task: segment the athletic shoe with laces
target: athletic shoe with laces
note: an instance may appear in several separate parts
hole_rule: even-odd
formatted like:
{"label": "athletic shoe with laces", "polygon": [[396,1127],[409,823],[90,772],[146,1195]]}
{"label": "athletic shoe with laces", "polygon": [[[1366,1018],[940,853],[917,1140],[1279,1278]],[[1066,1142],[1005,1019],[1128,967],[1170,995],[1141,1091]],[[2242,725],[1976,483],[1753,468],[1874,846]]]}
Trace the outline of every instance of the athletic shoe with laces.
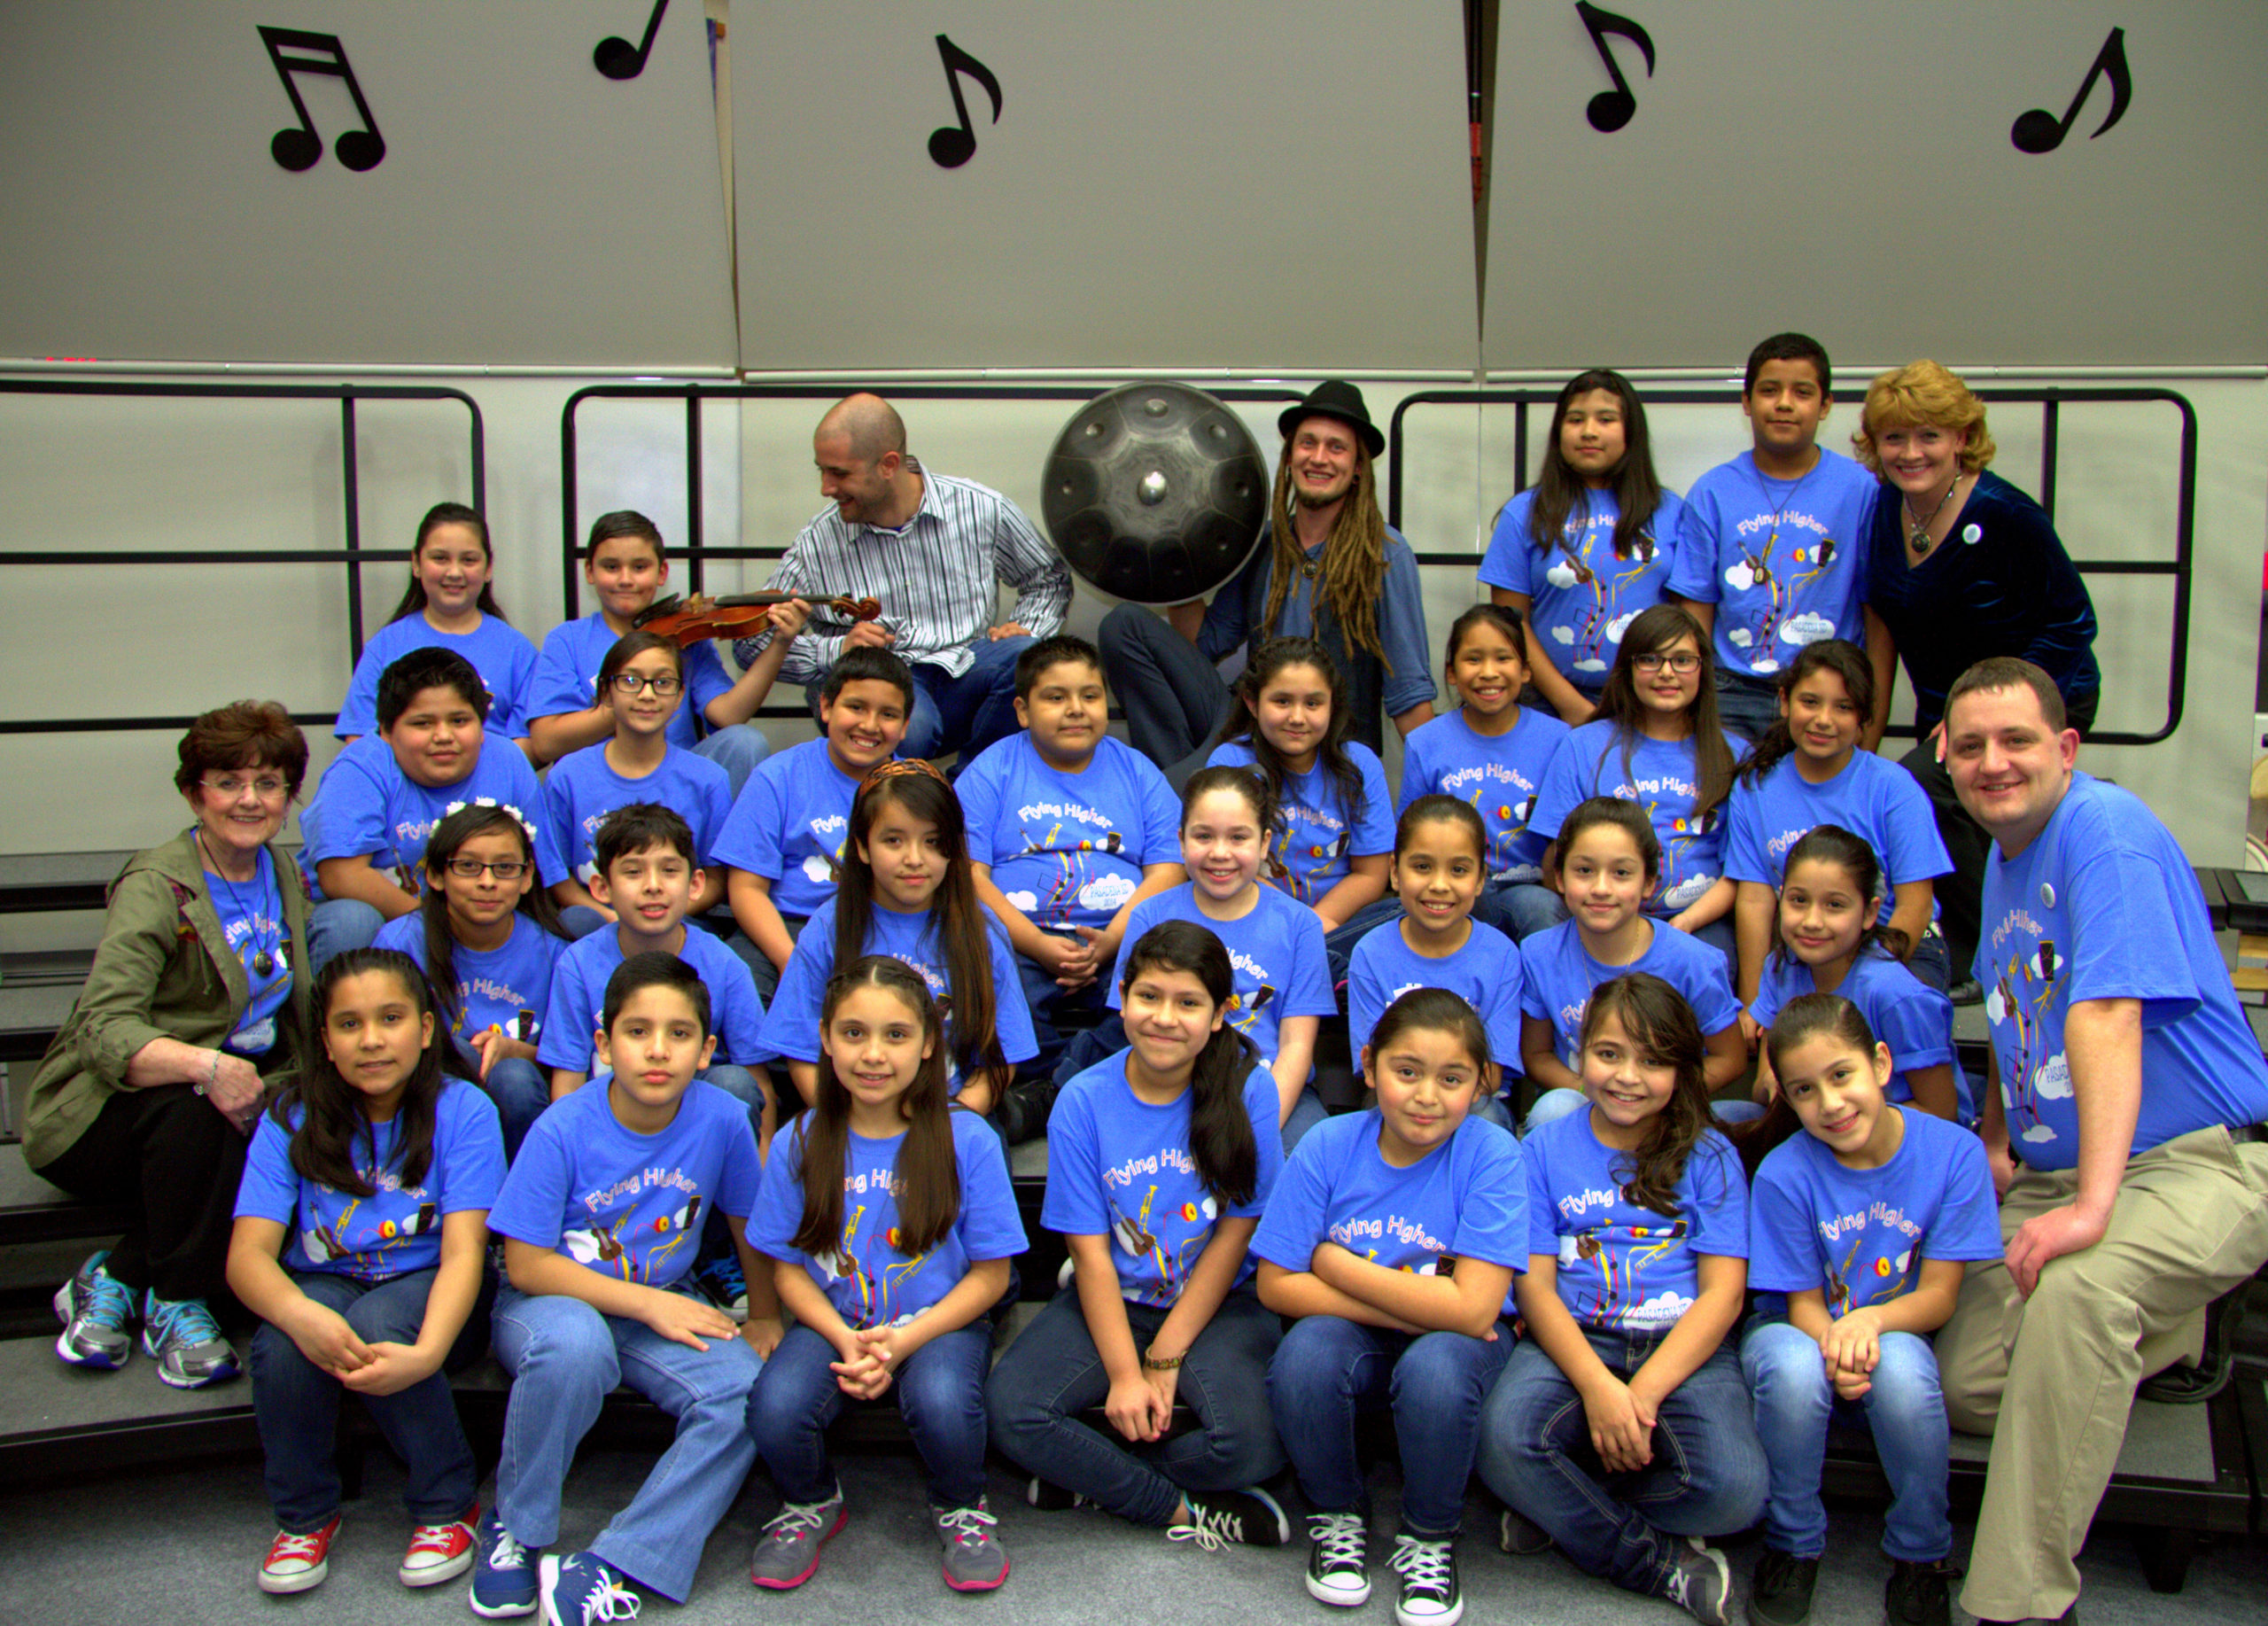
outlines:
{"label": "athletic shoe with laces", "polygon": [[1047,1512],[1068,1511],[1088,1505],[1090,1498],[1034,1475],[1027,1482],[1026,1500],[1036,1509]]}
{"label": "athletic shoe with laces", "polygon": [[420,1525],[414,1530],[397,1576],[405,1586],[416,1588],[439,1584],[463,1574],[474,1565],[475,1526],[480,1513],[477,1503],[457,1519]]}
{"label": "athletic shoe with laces", "polygon": [[1218,1551],[1229,1545],[1282,1546],[1290,1540],[1289,1521],[1281,1505],[1264,1490],[1256,1487],[1184,1496],[1191,1510],[1191,1522],[1168,1528],[1169,1540],[1192,1542],[1208,1551]]}
{"label": "athletic shoe with laces", "polygon": [[1402,1577],[1394,1614],[1399,1626],[1454,1626],[1462,1615],[1463,1603],[1452,1537],[1425,1538],[1404,1532],[1395,1537],[1395,1552],[1389,1566]]}
{"label": "athletic shoe with laces", "polygon": [[1499,1525],[1499,1544],[1501,1551],[1514,1556],[1531,1556],[1549,1551],[1553,1544],[1552,1537],[1541,1527],[1516,1510],[1507,1506],[1501,1513]]}
{"label": "athletic shoe with laces", "polygon": [[824,1545],[846,1525],[847,1516],[840,1489],[825,1502],[807,1505],[788,1504],[760,1531],[751,1561],[750,1580],[757,1587],[783,1591],[801,1585],[816,1571]]}
{"label": "athletic shoe with laces", "polygon": [[1678,1554],[1663,1595],[1686,1610],[1704,1626],[1728,1626],[1731,1583],[1729,1566],[1721,1552],[1693,1541]]}
{"label": "athletic shoe with laces", "polygon": [[477,1560],[468,1602],[473,1613],[485,1619],[511,1618],[533,1613],[538,1606],[537,1555],[511,1536],[493,1507],[481,1514],[476,1538]]}
{"label": "athletic shoe with laces", "polygon": [[94,1370],[117,1370],[126,1364],[131,1353],[136,1295],[109,1275],[105,1267],[110,1250],[103,1249],[90,1256],[74,1276],[58,1288],[52,1301],[56,1313],[65,1327],[56,1344],[57,1353],[65,1363]]}
{"label": "athletic shoe with laces", "polygon": [[1947,1626],[1951,1617],[1949,1581],[1958,1572],[1944,1560],[1922,1563],[1894,1560],[1892,1573],[1885,1586],[1884,1601],[1888,1626]]}
{"label": "athletic shoe with laces", "polygon": [[1760,1553],[1753,1573],[1745,1612],[1752,1626],[1802,1626],[1809,1620],[1820,1561],[1817,1558],[1800,1558],[1767,1546]]}
{"label": "athletic shoe with laces", "polygon": [[539,1590],[544,1626],[594,1626],[595,1622],[628,1621],[638,1617],[642,1600],[626,1586],[623,1575],[586,1551],[563,1557],[546,1555],[539,1564]]}
{"label": "athletic shoe with laces", "polygon": [[735,1250],[728,1251],[699,1265],[694,1272],[694,1284],[710,1302],[737,1322],[745,1324],[749,1314],[749,1295],[746,1280]]}
{"label": "athletic shoe with laces", "polygon": [[336,1514],[325,1526],[312,1533],[294,1534],[279,1530],[272,1540],[257,1578],[260,1591],[273,1594],[291,1594],[309,1590],[322,1583],[328,1573],[328,1551],[340,1526],[341,1514]]}
{"label": "athletic shoe with laces", "polygon": [[1309,1513],[1307,1522],[1311,1554],[1304,1583],[1311,1596],[1326,1604],[1340,1607],[1356,1607],[1366,1602],[1371,1591],[1367,1559],[1367,1527],[1362,1513]]}
{"label": "athletic shoe with laces", "polygon": [[153,1290],[147,1295],[142,1339],[145,1352],[158,1362],[159,1377],[170,1387],[197,1389],[238,1378],[242,1369],[234,1350],[224,1338],[203,1299],[171,1301],[159,1298]]}
{"label": "athletic shoe with laces", "polygon": [[951,1509],[931,1509],[942,1551],[942,1575],[947,1585],[957,1591],[990,1591],[1003,1585],[1009,1573],[1009,1558],[994,1532],[997,1521],[982,1498],[976,1505]]}

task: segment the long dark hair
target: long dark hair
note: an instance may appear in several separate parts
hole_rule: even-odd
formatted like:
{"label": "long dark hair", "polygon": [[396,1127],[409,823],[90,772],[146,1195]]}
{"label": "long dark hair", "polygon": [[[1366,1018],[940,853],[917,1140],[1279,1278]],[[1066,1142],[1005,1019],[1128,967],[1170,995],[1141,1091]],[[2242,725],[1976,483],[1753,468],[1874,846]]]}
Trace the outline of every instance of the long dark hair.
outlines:
{"label": "long dark hair", "polygon": [[1613,666],[1602,690],[1597,716],[1612,723],[1612,743],[1619,746],[1622,772],[1627,776],[1647,709],[1636,694],[1635,661],[1638,656],[1662,652],[1682,637],[1692,640],[1698,657],[1697,696],[1687,712],[1694,746],[1697,790],[1694,810],[1697,818],[1723,804],[1733,785],[1735,762],[1724,735],[1716,702],[1712,641],[1689,612],[1676,604],[1657,604],[1637,614],[1624,633]]}
{"label": "long dark hair", "polygon": [[918,1021],[930,1048],[898,1107],[908,1125],[893,1168],[900,1236],[896,1250],[910,1257],[927,1252],[943,1238],[959,1214],[961,1195],[947,1091],[944,1039],[939,1013],[919,974],[893,956],[861,955],[839,968],[827,985],[821,1010],[822,1054],[813,1108],[802,1116],[795,1149],[804,1195],[802,1218],[789,1244],[813,1257],[835,1252],[841,1245],[844,1179],[852,1099],[824,1047],[825,1031],[844,998],[861,986],[884,989],[897,998]]}
{"label": "long dark hair", "polygon": [[[1806,832],[1790,850],[1781,869],[1781,889],[1798,861],[1821,860],[1843,867],[1862,895],[1866,923],[1854,951],[1853,960],[1871,950],[1902,960],[1909,945],[1906,933],[1882,922],[1883,877],[1878,859],[1868,842],[1845,828],[1832,824],[1821,824]],[[1772,930],[1774,963],[1783,967],[1793,955],[1781,931],[1776,899]]]}
{"label": "long dark hair", "polygon": [[[412,958],[397,951],[365,947],[341,952],[326,964],[315,981],[310,1000],[319,1039],[307,1048],[301,1070],[289,1077],[267,1109],[277,1124],[290,1132],[289,1154],[293,1170],[302,1178],[357,1197],[372,1197],[377,1190],[357,1168],[355,1151],[358,1141],[368,1147],[371,1162],[376,1162],[375,1133],[360,1093],[344,1080],[330,1054],[327,1039],[329,1007],[340,982],[371,971],[386,973],[397,979],[422,1016],[436,1014],[432,986]],[[419,1185],[431,1165],[439,1095],[446,1081],[443,1060],[445,1043],[437,1017],[434,1032],[413,1068],[393,1121],[399,1128],[392,1164],[405,1187]],[[302,1110],[295,1129],[290,1116],[294,1107]]]}
{"label": "long dark hair", "polygon": [[1614,1166],[1626,1202],[1672,1217],[1679,1213],[1675,1188],[1689,1159],[1713,1124],[1705,1075],[1705,1043],[1697,1021],[1689,1004],[1669,984],[1648,973],[1630,973],[1600,984],[1592,993],[1579,1035],[1578,1062],[1606,1017],[1615,1018],[1643,1062],[1672,1068],[1675,1083],[1666,1104],[1651,1121],[1638,1148],[1619,1157]]}
{"label": "long dark hair", "polygon": [[[1797,688],[1807,678],[1822,670],[1839,677],[1861,721],[1871,717],[1877,692],[1873,668],[1862,650],[1844,640],[1821,640],[1804,646],[1775,682],[1779,696],[1790,708]],[[1737,769],[1737,777],[1744,782],[1757,783],[1795,750],[1790,718],[1783,710],[1763,733]]]}
{"label": "long dark hair", "polygon": [[1317,763],[1327,770],[1351,830],[1362,815],[1365,802],[1362,774],[1347,751],[1348,704],[1343,675],[1323,645],[1310,638],[1285,637],[1268,640],[1254,650],[1233,689],[1238,701],[1222,731],[1221,743],[1243,742],[1251,751],[1271,800],[1281,807],[1289,774],[1282,755],[1257,727],[1257,709],[1265,689],[1282,671],[1294,665],[1312,665],[1324,675],[1331,697],[1331,719],[1318,749]]}
{"label": "long dark hair", "polygon": [[1568,519],[1579,510],[1587,517],[1590,507],[1589,488],[1564,457],[1560,433],[1573,400],[1594,391],[1606,391],[1619,399],[1627,447],[1622,459],[1609,474],[1608,484],[1619,510],[1612,545],[1617,559],[1626,559],[1641,548],[1649,558],[1666,542],[1652,536],[1651,527],[1663,494],[1651,458],[1650,435],[1643,407],[1629,380],[1612,370],[1591,370],[1577,375],[1562,388],[1555,404],[1529,515],[1529,538],[1539,552],[1549,553],[1561,546]]}
{"label": "long dark hair", "polygon": [[[1189,1149],[1201,1180],[1222,1206],[1248,1202],[1257,1189],[1257,1143],[1242,1100],[1244,1085],[1258,1054],[1251,1041],[1225,1023],[1210,1035],[1192,1069]],[[1196,977],[1217,1009],[1227,1005],[1234,992],[1233,969],[1228,951],[1216,934],[1193,922],[1169,920],[1150,928],[1127,952],[1119,984],[1122,997],[1144,972],[1181,971]]]}
{"label": "long dark hair", "polygon": [[462,525],[473,532],[492,570],[492,580],[482,583],[476,606],[482,613],[509,621],[493,594],[493,548],[485,518],[476,510],[454,502],[442,502],[431,508],[418,524],[408,587],[388,620],[390,624],[427,608],[428,594],[416,572],[416,557],[432,532],[443,525]]}
{"label": "long dark hair", "polygon": [[501,805],[483,805],[476,802],[447,813],[436,827],[425,852],[426,884],[419,904],[425,969],[431,984],[440,1030],[450,1036],[456,1062],[477,1070],[477,1063],[468,1048],[470,1036],[459,1032],[465,1011],[454,964],[455,941],[449,922],[444,878],[448,864],[468,840],[503,830],[517,836],[524,861],[529,864],[530,884],[517,903],[517,912],[529,917],[539,929],[556,937],[564,935],[557,906],[534,869],[533,841],[520,810]]}
{"label": "long dark hair", "polygon": [[[1777,1078],[1783,1054],[1796,1045],[1824,1033],[1872,1059],[1878,1041],[1861,1011],[1853,1002],[1838,995],[1813,992],[1798,996],[1781,1007],[1766,1038],[1765,1047]],[[1736,1126],[1731,1133],[1751,1179],[1766,1155],[1804,1129],[1783,1089],[1777,1091],[1764,1116]]]}

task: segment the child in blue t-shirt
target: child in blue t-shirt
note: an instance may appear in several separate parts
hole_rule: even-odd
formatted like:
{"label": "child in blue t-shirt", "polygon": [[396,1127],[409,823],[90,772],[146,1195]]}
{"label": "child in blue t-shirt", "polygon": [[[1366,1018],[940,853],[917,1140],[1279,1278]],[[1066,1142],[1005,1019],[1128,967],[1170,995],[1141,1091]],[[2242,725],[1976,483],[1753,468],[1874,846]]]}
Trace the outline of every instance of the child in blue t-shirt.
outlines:
{"label": "child in blue t-shirt", "polygon": [[1701,1032],[1685,1000],[1664,980],[1642,973],[1620,976],[1596,990],[1584,1018],[1581,1062],[1588,1105],[1533,1132],[1523,1147],[1533,1237],[1527,1271],[1515,1291],[1526,1330],[1481,1419],[1480,1474],[1507,1505],[1506,1549],[1533,1552],[1547,1535],[1577,1567],[1627,1589],[1678,1603],[1705,1623],[1727,1620],[1730,1571],[1721,1552],[1684,1540],[1746,1529],[1763,1508],[1767,1474],[1729,1333],[1743,1311],[1749,1249],[1747,1191],[1738,1155],[1711,1124]]}
{"label": "child in blue t-shirt", "polygon": [[1775,681],[1791,653],[1820,639],[1860,639],[1866,537],[1877,482],[1854,461],[1817,445],[1818,432],[1832,404],[1829,358],[1814,339],[1790,331],[1759,343],[1747,360],[1742,399],[1753,447],[1705,474],[1689,491],[1669,592],[1686,601],[1713,636],[1720,712],[1727,726],[1751,739],[1759,738],[1775,716]]}
{"label": "child in blue t-shirt", "polygon": [[750,1240],[772,1261],[780,1298],[796,1320],[750,1397],[745,1425],[786,1503],[758,1536],[750,1576],[759,1588],[791,1589],[811,1577],[823,1547],[848,1518],[823,1435],[846,1400],[875,1401],[896,1386],[899,1408],[927,1468],[928,1498],[946,1583],[958,1591],[992,1590],[1006,1581],[1009,1564],[984,1498],[984,1386],[992,1346],[988,1314],[1011,1288],[1013,1258],[1028,1246],[998,1140],[975,1115],[951,1108],[946,1096],[943,1022],[920,977],[897,958],[870,954],[850,961],[830,983],[822,1020],[827,1055],[814,1108],[777,1135]]}
{"label": "child in blue t-shirt", "polygon": [[1517,609],[1529,624],[1525,657],[1542,705],[1573,726],[1588,721],[1597,706],[1632,617],[1665,599],[1683,526],[1682,504],[1656,477],[1644,409],[1629,381],[1612,370],[1595,370],[1575,376],[1558,393],[1535,486],[1513,496],[1500,511],[1478,574],[1495,603]]}
{"label": "child in blue t-shirt", "polygon": [[[1235,985],[1227,952],[1215,934],[1186,922],[1166,922],[1131,945],[1120,974],[1130,1048],[1076,1077],[1065,1089],[1049,1124],[1049,1175],[1042,1223],[1063,1235],[1076,1272],[994,1366],[987,1394],[994,1442],[1034,1478],[1034,1498],[1082,1497],[1132,1522],[1196,1538],[1277,1546],[1290,1536],[1284,1510],[1262,1486],[1284,1463],[1269,1417],[1265,1370],[1279,1338],[1278,1322],[1251,1291],[1250,1240],[1282,1166],[1274,1089],[1247,1041],[1223,1021]],[[1194,1420],[1187,1431],[1169,1434],[1179,1411]]]}
{"label": "child in blue t-shirt", "polygon": [[1276,1428],[1309,1505],[1308,1591],[1323,1602],[1352,1608],[1368,1599],[1367,1491],[1355,1448],[1356,1412],[1391,1407],[1403,1473],[1402,1516],[1392,1566],[1402,1577],[1398,1620],[1455,1620],[1463,1607],[1453,1546],[1466,1495],[1482,1404],[1512,1348],[1509,1288],[1525,1263],[1528,1226],[1518,1144],[1505,1131],[1470,1116],[1490,1062],[1488,1039],[1472,1009],[1451,992],[1423,988],[1400,997],[1379,1019],[1363,1060],[1378,1106],[1323,1124],[1291,1155],[1252,1243],[1262,1303],[1292,1320],[1269,1368]]}
{"label": "child in blue t-shirt", "polygon": [[359,1394],[408,1472],[403,1499],[417,1525],[397,1575],[409,1587],[437,1585],[471,1567],[478,1470],[459,1420],[446,1372],[471,1363],[488,1346],[486,1218],[505,1172],[496,1111],[477,1087],[444,1072],[449,1048],[436,1023],[430,988],[416,966],[398,953],[366,948],[336,957],[317,979],[311,1003],[322,1023],[319,1056],[268,1105],[247,1150],[227,1263],[229,1286],[262,1321],[252,1344],[252,1400],[277,1528],[257,1579],[263,1592],[292,1594],[322,1583],[338,1526],[341,1488],[333,1450],[341,1387]]}
{"label": "child in blue t-shirt", "polygon": [[[905,662],[887,650],[863,646],[847,650],[826,674],[819,708],[822,738],[805,742],[766,760],[737,794],[713,849],[715,861],[727,867],[726,890],[732,914],[754,953],[747,956],[760,992],[770,999],[804,922],[836,888],[852,801],[863,775],[894,756],[911,713],[914,681]],[[784,648],[790,640],[776,637],[770,647]]]}
{"label": "child in blue t-shirt", "polygon": [[486,522],[476,510],[446,501],[431,508],[419,524],[407,590],[388,621],[363,647],[334,727],[336,736],[349,743],[376,728],[378,677],[393,661],[420,647],[440,647],[461,655],[476,668],[492,700],[485,721],[491,734],[524,741],[527,733],[525,703],[537,663],[537,651],[527,637],[509,624],[493,593],[493,553]]}
{"label": "child in blue t-shirt", "polygon": [[1968,1263],[2004,1256],[1996,1196],[1983,1144],[1970,1132],[1890,1100],[1892,1058],[1852,1001],[1825,992],[1799,995],[1779,1013],[1767,1041],[1781,1097],[1743,1149],[1757,1166],[1751,1203],[1749,1283],[1760,1295],[1740,1350],[1756,1427],[1771,1466],[1765,1543],[1752,1583],[1751,1610],[1765,1620],[1800,1620],[1808,1610],[1828,1529],[1820,1479],[1830,1420],[1868,1427],[1892,1494],[1883,1546],[1893,1567],[1884,1596],[1891,1622],[1949,1619],[1948,1428],[1931,1334],[1951,1317]]}

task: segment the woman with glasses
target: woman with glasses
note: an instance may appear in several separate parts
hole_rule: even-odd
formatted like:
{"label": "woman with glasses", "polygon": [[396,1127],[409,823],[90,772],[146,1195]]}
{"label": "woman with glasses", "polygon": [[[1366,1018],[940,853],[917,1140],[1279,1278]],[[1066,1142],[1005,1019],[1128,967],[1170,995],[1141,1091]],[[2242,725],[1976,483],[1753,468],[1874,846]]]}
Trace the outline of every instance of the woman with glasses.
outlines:
{"label": "woman with glasses", "polygon": [[92,1256],[56,1295],[59,1358],[74,1366],[112,1371],[128,1363],[136,1326],[163,1382],[192,1389],[237,1377],[240,1362],[215,1323],[207,1301],[221,1288],[246,1136],[264,1101],[263,1078],[295,1063],[307,1018],[307,896],[297,867],[271,845],[304,779],[308,753],[304,737],[281,704],[241,701],[199,716],[179,743],[175,782],[195,819],[187,831],[131,859],[111,886],[105,930],[82,992],[34,1075],[26,1109],[24,1150],[32,1170],[76,1196],[117,1207],[126,1218],[119,1241]]}

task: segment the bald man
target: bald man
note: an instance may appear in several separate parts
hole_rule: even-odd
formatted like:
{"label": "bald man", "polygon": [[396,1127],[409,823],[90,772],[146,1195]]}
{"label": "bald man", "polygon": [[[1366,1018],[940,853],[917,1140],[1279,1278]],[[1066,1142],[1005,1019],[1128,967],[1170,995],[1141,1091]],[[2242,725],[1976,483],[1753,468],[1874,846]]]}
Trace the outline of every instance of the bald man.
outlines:
{"label": "bald man", "polygon": [[[872,597],[882,606],[878,621],[852,622],[819,605],[781,662],[781,677],[804,684],[815,704],[827,671],[846,649],[866,645],[889,648],[906,661],[916,677],[916,695],[901,754],[928,759],[958,750],[967,760],[1017,728],[1013,705],[1015,659],[1025,647],[1060,630],[1072,598],[1066,563],[1011,502],[983,485],[928,471],[907,451],[905,424],[887,401],[858,393],[832,406],[817,427],[812,446],[822,494],[831,504],[804,527],[767,585],[815,599]],[[998,584],[1014,587],[1018,595],[1007,621],[996,623]],[[739,641],[734,653],[745,665],[765,647],[769,637]]]}

